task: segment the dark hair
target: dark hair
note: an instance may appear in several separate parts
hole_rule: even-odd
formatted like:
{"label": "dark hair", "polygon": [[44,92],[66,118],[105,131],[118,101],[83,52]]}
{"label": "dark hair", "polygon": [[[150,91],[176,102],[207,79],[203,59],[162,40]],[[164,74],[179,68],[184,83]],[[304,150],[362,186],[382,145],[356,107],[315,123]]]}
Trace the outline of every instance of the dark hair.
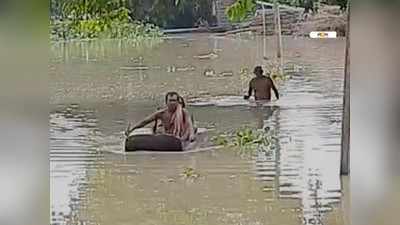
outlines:
{"label": "dark hair", "polygon": [[259,72],[260,72],[262,75],[264,71],[263,70],[261,66],[256,66],[254,69],[254,73]]}
{"label": "dark hair", "polygon": [[170,96],[174,96],[175,94],[178,98],[178,100],[180,96],[179,95],[177,92],[168,92],[167,94],[166,92],[165,99],[165,103],[167,103],[169,95]]}
{"label": "dark hair", "polygon": [[[176,92],[168,92],[165,96],[165,103],[167,103],[169,95],[170,96],[174,96],[174,95],[178,96],[178,103],[181,104],[182,108],[185,108],[185,102],[183,98]],[[153,133],[156,133],[158,125],[158,120],[156,120],[153,127]],[[193,121],[193,118],[192,119]]]}
{"label": "dark hair", "polygon": [[173,91],[174,92],[168,92],[165,96],[165,103],[167,103],[169,95],[170,96],[174,96],[175,94],[178,98],[178,103],[182,105],[182,108],[185,108],[185,102],[184,100],[177,92]]}

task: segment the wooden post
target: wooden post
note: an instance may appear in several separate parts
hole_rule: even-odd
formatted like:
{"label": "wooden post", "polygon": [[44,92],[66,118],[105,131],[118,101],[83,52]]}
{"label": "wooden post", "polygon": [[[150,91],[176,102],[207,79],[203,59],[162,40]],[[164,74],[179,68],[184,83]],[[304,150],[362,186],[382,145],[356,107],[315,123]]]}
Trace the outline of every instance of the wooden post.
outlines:
{"label": "wooden post", "polygon": [[267,60],[266,51],[266,37],[267,33],[265,32],[267,32],[266,27],[266,18],[265,7],[266,6],[262,5],[262,10],[263,10],[262,14],[263,18],[263,59]]}
{"label": "wooden post", "polygon": [[282,54],[282,44],[281,29],[280,14],[279,5],[277,1],[278,0],[274,0],[274,12],[275,28],[275,32],[277,36],[277,58],[281,58]]}
{"label": "wooden post", "polygon": [[343,104],[342,127],[341,153],[341,166],[340,175],[348,175],[350,172],[350,152],[349,154],[350,148],[350,0],[349,0],[347,7],[347,14],[348,12],[347,19],[346,39],[345,62],[345,66],[344,87]]}

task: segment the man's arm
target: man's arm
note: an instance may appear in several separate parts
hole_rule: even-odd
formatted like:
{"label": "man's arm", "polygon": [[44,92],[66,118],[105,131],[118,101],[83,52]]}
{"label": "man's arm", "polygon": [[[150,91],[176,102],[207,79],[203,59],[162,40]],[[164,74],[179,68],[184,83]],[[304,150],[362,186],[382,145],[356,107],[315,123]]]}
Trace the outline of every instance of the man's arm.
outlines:
{"label": "man's arm", "polygon": [[270,78],[272,84],[272,88],[277,99],[279,99],[279,94],[277,89],[272,79]]}
{"label": "man's arm", "polygon": [[129,135],[133,130],[141,128],[152,122],[156,120],[160,117],[161,113],[161,110],[150,115],[140,122],[136,124],[133,128],[129,129],[129,127],[126,132],[126,136],[130,136]]}
{"label": "man's arm", "polygon": [[253,81],[252,79],[249,83],[248,95],[246,95],[245,94],[244,99],[247,100],[251,97],[253,89],[252,85],[253,87],[252,82]]}

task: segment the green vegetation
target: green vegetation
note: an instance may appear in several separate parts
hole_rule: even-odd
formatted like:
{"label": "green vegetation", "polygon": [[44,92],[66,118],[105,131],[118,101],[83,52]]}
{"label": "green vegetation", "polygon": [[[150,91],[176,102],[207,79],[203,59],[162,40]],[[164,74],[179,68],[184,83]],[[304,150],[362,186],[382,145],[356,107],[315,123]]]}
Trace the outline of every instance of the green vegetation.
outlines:
{"label": "green vegetation", "polygon": [[91,39],[100,38],[117,38],[130,39],[157,38],[161,36],[162,34],[158,27],[151,24],[146,24],[132,19],[125,0],[60,0],[58,1],[52,1],[55,8],[50,22],[51,40]]}
{"label": "green vegetation", "polygon": [[173,0],[169,1],[151,0],[50,0],[50,10],[51,18],[50,22],[51,40],[92,39],[98,38],[137,39],[142,39],[157,38],[163,35],[158,27],[168,28],[185,27],[194,27],[200,20],[212,23],[214,19],[211,10],[212,0]]}
{"label": "green vegetation", "polygon": [[58,40],[85,39],[107,38],[114,39],[112,38],[129,39],[138,40],[152,38],[159,38],[163,35],[159,28],[151,24],[146,24],[139,22],[134,22],[112,21],[108,23],[101,19],[90,19],[92,20],[76,21],[75,22],[69,21],[51,21],[51,40],[55,41]]}
{"label": "green vegetation", "polygon": [[220,134],[220,135],[215,136],[212,138],[212,142],[217,145],[221,145],[226,146],[230,143],[229,142],[227,135]]}
{"label": "green vegetation", "polygon": [[276,147],[277,140],[276,136],[272,131],[258,130],[253,129],[248,127],[243,127],[237,130],[232,133],[228,134],[219,134],[212,138],[212,141],[217,145],[223,145],[230,148],[227,149],[232,149],[242,156],[248,156],[252,155],[255,151],[259,151],[268,152],[272,150]]}
{"label": "green vegetation", "polygon": [[243,21],[249,17],[254,11],[256,7],[255,0],[237,0],[236,2],[229,7],[227,8],[226,13],[230,21],[231,20],[233,22],[239,22]]}
{"label": "green vegetation", "polygon": [[[130,5],[134,5],[135,10],[133,14],[133,19],[140,20],[155,24],[158,26],[165,28],[193,27],[201,20],[206,21],[210,24],[214,23],[215,18],[212,14],[212,0],[172,0],[168,1],[152,0],[131,0],[131,2],[139,2]],[[146,4],[143,2],[146,1]]]}
{"label": "green vegetation", "polygon": [[196,172],[193,168],[189,167],[185,168],[184,169],[184,170],[182,174],[180,175],[185,179],[190,179],[194,180],[200,177],[200,174]]}
{"label": "green vegetation", "polygon": [[[51,21],[50,19],[51,40],[58,40],[84,39],[105,38],[122,38],[126,39],[155,38],[162,36],[159,27],[165,28],[192,27],[202,23],[215,24],[216,17],[212,13],[213,0],[173,0],[169,1],[155,0],[50,0],[50,7]],[[234,22],[240,22],[249,18],[254,12],[256,8],[255,0],[238,0],[228,8],[226,12],[230,20]],[[313,8],[318,2],[333,5],[340,5],[342,9],[346,8],[347,0],[278,0],[280,4],[310,8]],[[266,2],[275,2],[272,0],[263,0]]]}
{"label": "green vegetation", "polygon": [[[274,81],[279,82],[287,81],[290,77],[290,75],[289,74],[284,72],[284,68],[281,68],[281,66],[278,60],[276,61],[268,61],[266,67],[267,68],[270,75],[270,76]],[[285,67],[284,64],[283,67]]]}
{"label": "green vegetation", "polygon": [[[236,0],[236,2],[229,7],[228,7],[226,12],[229,19],[233,22],[241,22],[245,20],[250,16],[253,15],[256,9],[256,0]],[[347,0],[277,0],[278,3],[290,6],[301,7],[306,9],[306,11],[314,9],[317,10],[317,5],[321,3],[331,5],[340,5],[341,10],[345,10],[347,6]],[[264,2],[272,3],[276,0],[258,0]]]}

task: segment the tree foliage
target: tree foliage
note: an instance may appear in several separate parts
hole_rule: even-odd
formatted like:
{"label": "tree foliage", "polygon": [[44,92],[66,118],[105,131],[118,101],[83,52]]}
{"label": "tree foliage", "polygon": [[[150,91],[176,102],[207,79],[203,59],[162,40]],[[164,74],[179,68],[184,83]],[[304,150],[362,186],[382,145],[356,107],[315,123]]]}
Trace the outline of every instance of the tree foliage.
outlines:
{"label": "tree foliage", "polygon": [[137,15],[136,19],[141,20],[145,20],[149,22],[165,28],[187,27],[191,27],[200,19],[205,20],[212,24],[214,18],[211,13],[212,1],[214,0],[172,0],[168,1],[162,0],[148,0],[148,5],[144,7],[145,12],[146,10],[146,15],[138,16]]}
{"label": "tree foliage", "polygon": [[[236,2],[229,7],[227,9],[226,13],[231,22],[240,22],[248,18],[248,16],[253,14],[256,8],[256,0],[236,0]],[[307,9],[312,8],[314,4],[318,2],[327,4],[332,5],[339,5],[343,11],[347,6],[347,0],[324,0],[326,1],[318,0],[277,0],[278,3],[281,4],[298,7],[307,8]],[[265,2],[272,3],[276,0],[259,0]]]}
{"label": "tree foliage", "polygon": [[143,37],[157,37],[162,34],[156,26],[144,24],[140,22],[133,21],[130,15],[130,11],[127,7],[127,2],[124,0],[59,0],[57,1],[53,0],[52,2],[55,6],[56,14],[52,13],[51,26],[51,37],[53,40],[57,40],[104,38],[124,38],[135,39]]}
{"label": "tree foliage", "polygon": [[52,37],[65,39],[78,38],[94,38],[102,36],[109,37],[124,37],[128,34],[134,33],[133,36],[137,36],[134,30],[142,30],[143,24],[155,24],[153,25],[145,25],[146,29],[151,31],[150,34],[156,35],[160,32],[156,30],[154,25],[165,28],[192,27],[196,25],[199,20],[206,21],[210,24],[214,22],[215,19],[212,14],[212,2],[215,0],[51,0],[50,8]]}
{"label": "tree foliage", "polygon": [[226,12],[228,16],[229,19],[234,22],[240,22],[248,18],[249,14],[255,10],[255,1],[253,0],[237,0],[236,2],[229,7],[227,8]]}

